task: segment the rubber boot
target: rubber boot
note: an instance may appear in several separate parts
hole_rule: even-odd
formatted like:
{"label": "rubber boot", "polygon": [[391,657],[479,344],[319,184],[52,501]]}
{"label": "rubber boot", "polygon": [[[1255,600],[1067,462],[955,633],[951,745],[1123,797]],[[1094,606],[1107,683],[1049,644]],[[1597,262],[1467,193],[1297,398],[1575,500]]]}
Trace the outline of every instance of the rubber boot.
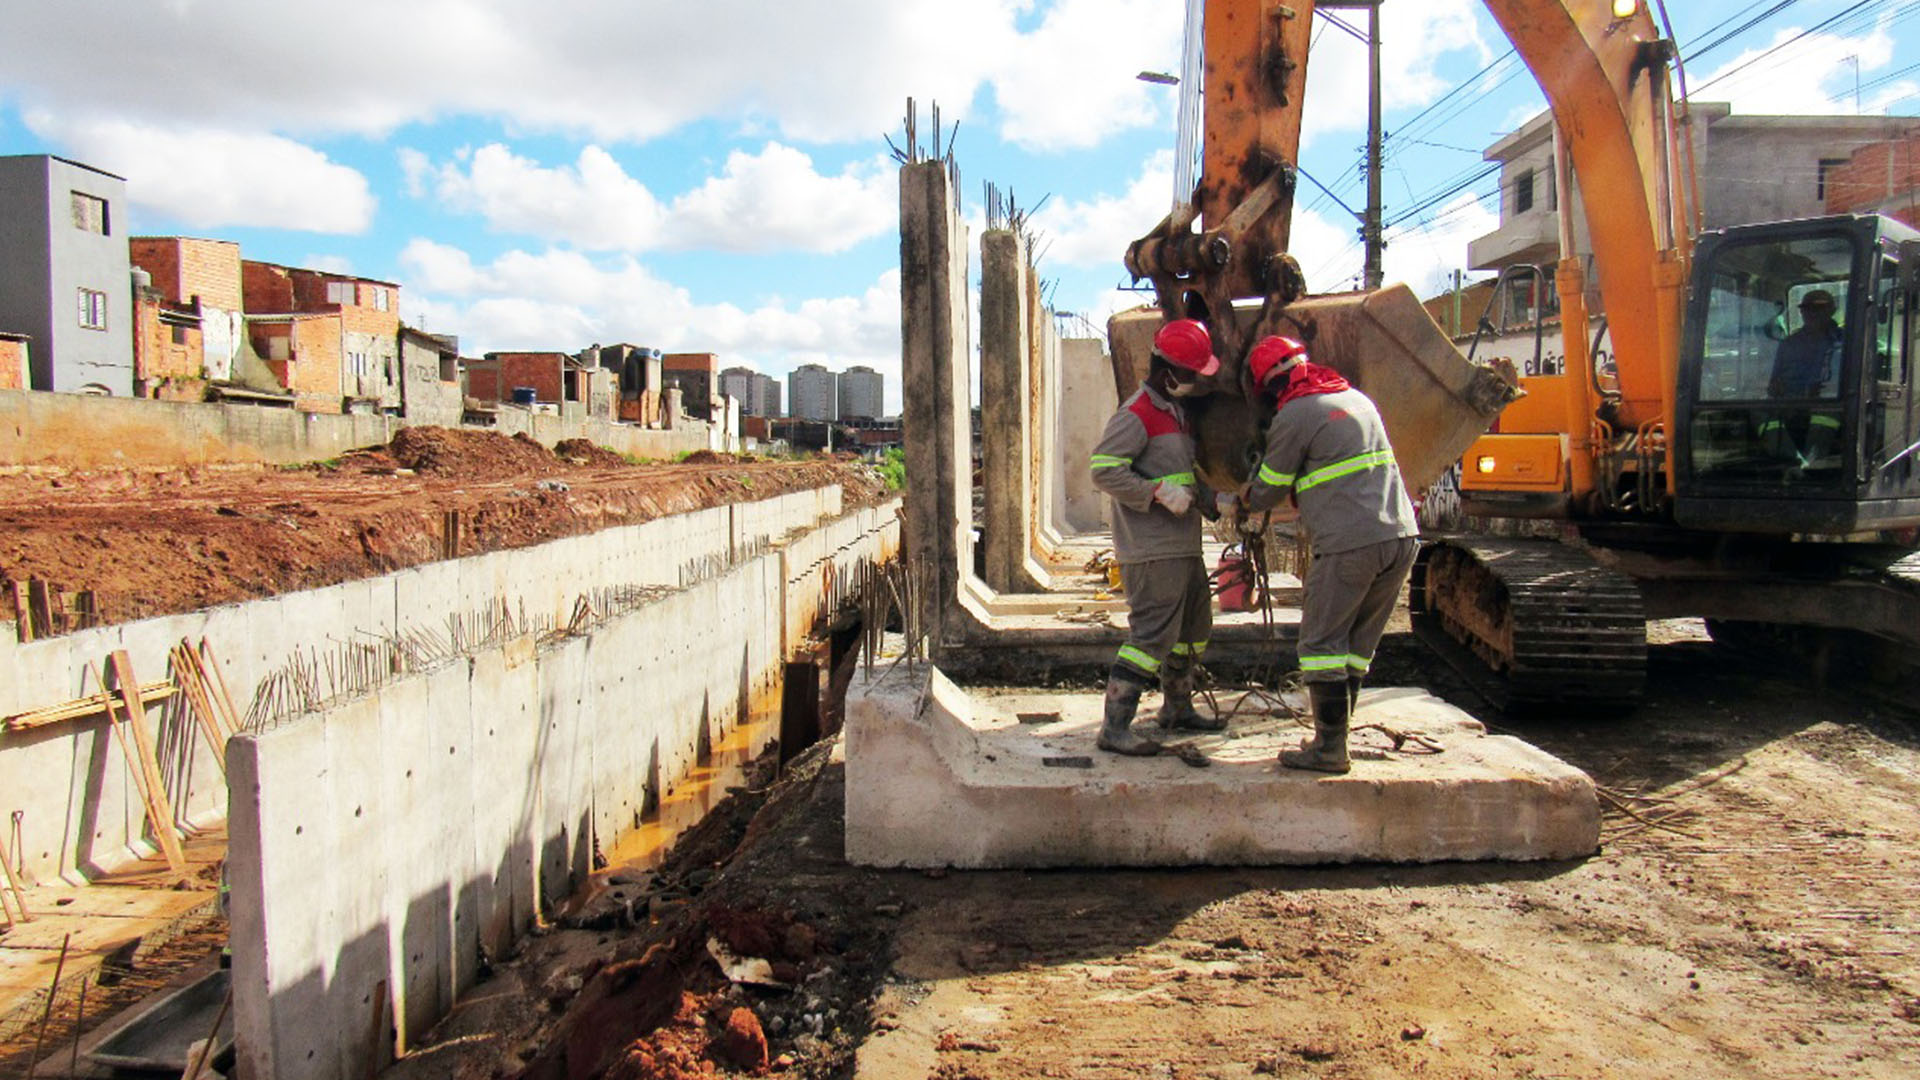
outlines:
{"label": "rubber boot", "polygon": [[1146,684],[1133,678],[1115,674],[1110,676],[1106,689],[1104,720],[1095,744],[1100,750],[1130,756],[1152,756],[1158,754],[1161,748],[1159,744],[1132,731],[1131,726]]}
{"label": "rubber boot", "polygon": [[1362,687],[1363,675],[1350,672],[1347,679],[1347,693],[1349,704],[1349,718],[1357,714],[1358,704],[1358,698]]}
{"label": "rubber boot", "polygon": [[1197,668],[1191,659],[1181,658],[1168,660],[1161,672],[1162,705],[1155,720],[1162,729],[1170,731],[1181,730],[1211,732],[1224,730],[1227,726],[1225,719],[1204,716],[1196,710],[1192,702]]}
{"label": "rubber boot", "polygon": [[1282,751],[1279,756],[1280,765],[1289,768],[1339,774],[1349,773],[1351,767],[1347,747],[1347,738],[1350,712],[1349,679],[1338,682],[1311,682],[1307,684],[1315,723],[1315,736],[1298,749]]}

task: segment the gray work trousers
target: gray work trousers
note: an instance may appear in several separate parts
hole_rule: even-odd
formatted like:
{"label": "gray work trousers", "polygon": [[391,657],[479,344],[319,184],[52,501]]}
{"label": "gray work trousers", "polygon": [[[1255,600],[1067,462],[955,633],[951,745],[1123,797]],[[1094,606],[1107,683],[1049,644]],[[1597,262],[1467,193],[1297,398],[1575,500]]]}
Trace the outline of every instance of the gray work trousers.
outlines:
{"label": "gray work trousers", "polygon": [[1129,631],[1127,643],[1121,647],[1116,660],[1148,680],[1159,677],[1161,667],[1171,656],[1178,660],[1198,659],[1204,652],[1211,632],[1212,596],[1204,561],[1197,556],[1121,564],[1121,573],[1129,609]]}
{"label": "gray work trousers", "polygon": [[1348,551],[1314,555],[1306,577],[1298,652],[1301,670],[1306,681],[1343,681],[1350,675],[1365,675],[1411,568],[1418,542],[1412,537],[1389,540]]}

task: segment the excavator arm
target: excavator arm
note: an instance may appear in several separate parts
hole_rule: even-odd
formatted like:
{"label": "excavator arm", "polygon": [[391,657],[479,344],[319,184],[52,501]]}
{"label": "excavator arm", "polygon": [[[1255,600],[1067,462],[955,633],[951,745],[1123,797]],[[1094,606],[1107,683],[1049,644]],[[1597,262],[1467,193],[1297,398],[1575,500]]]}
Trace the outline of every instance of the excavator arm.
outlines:
{"label": "excavator arm", "polygon": [[[1126,267],[1154,287],[1156,307],[1117,315],[1110,326],[1117,378],[1124,394],[1146,369],[1150,332],[1165,318],[1196,317],[1210,326],[1223,367],[1196,419],[1201,468],[1215,479],[1238,480],[1264,419],[1242,365],[1247,348],[1265,333],[1286,332],[1307,340],[1317,359],[1355,378],[1381,404],[1409,480],[1430,480],[1457,459],[1515,395],[1489,371],[1468,365],[1404,289],[1308,298],[1299,266],[1286,254],[1314,3],[1310,0],[1208,0],[1205,11],[1205,124],[1202,173],[1192,201],[1127,249]],[[1570,334],[1565,410],[1574,487],[1594,485],[1593,457],[1612,429],[1595,419],[1604,403],[1613,424],[1630,424],[1657,439],[1672,422],[1673,386],[1693,203],[1674,194],[1677,153],[1668,76],[1671,49],[1639,0],[1484,0],[1552,102],[1567,159],[1582,178],[1602,297],[1614,315],[1613,338],[1620,361],[1620,400],[1596,401],[1583,334]],[[1557,274],[1568,325],[1585,325],[1583,264],[1568,258]]]}

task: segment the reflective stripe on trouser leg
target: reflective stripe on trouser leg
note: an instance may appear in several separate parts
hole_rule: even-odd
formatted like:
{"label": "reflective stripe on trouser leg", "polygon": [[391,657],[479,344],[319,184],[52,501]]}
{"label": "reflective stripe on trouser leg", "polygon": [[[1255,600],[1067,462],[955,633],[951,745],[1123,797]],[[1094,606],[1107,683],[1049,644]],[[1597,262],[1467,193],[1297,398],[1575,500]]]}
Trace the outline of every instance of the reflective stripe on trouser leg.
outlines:
{"label": "reflective stripe on trouser leg", "polygon": [[1410,537],[1370,545],[1351,551],[1316,555],[1308,569],[1298,650],[1303,674],[1308,681],[1340,681],[1352,673],[1366,673],[1410,568],[1418,543]]}
{"label": "reflective stripe on trouser leg", "polygon": [[1161,664],[1174,654],[1178,644],[1206,640],[1211,633],[1210,598],[1204,562],[1197,556],[1122,564],[1122,574],[1128,585],[1126,596],[1129,610],[1128,639],[1117,659],[1147,676],[1158,676]]}

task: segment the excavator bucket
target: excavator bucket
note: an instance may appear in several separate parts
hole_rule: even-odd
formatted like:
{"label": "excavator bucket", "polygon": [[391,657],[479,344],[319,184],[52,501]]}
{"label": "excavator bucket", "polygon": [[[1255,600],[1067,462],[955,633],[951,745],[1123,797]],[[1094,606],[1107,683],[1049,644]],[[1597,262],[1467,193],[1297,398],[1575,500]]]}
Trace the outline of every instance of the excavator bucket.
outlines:
{"label": "excavator bucket", "polygon": [[[1383,418],[1409,490],[1418,493],[1439,478],[1520,392],[1490,367],[1470,363],[1442,332],[1406,285],[1395,285],[1368,293],[1346,293],[1306,297],[1286,307],[1277,331],[1306,340],[1312,360],[1335,369],[1374,400]],[[1236,486],[1250,475],[1264,451],[1263,427],[1270,411],[1249,399],[1243,357],[1221,356],[1222,370],[1211,380],[1213,393],[1186,401],[1193,424],[1201,472],[1215,488]],[[1152,338],[1164,319],[1157,308],[1143,307],[1115,314],[1108,323],[1111,356],[1121,398],[1129,396],[1148,372]],[[1252,304],[1234,312],[1250,331],[1260,311]]]}

